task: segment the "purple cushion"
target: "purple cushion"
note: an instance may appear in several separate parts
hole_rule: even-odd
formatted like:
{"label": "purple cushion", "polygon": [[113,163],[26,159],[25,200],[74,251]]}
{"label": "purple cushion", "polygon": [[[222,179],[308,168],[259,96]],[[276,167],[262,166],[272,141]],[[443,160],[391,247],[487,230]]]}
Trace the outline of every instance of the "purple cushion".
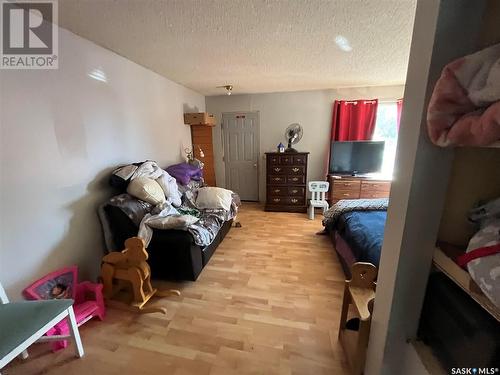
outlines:
{"label": "purple cushion", "polygon": [[202,176],[202,170],[199,168],[187,163],[180,163],[167,167],[166,170],[169,174],[175,178],[179,183],[183,185],[187,185],[191,180],[200,180]]}

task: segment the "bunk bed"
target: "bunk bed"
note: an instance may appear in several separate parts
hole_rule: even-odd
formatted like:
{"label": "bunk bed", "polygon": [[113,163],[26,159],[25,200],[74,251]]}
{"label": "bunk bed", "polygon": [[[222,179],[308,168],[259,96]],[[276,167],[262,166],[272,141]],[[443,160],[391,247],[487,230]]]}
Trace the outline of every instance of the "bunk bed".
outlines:
{"label": "bunk bed", "polygon": [[435,250],[433,260],[433,265],[464,291],[487,312],[500,323],[500,308],[494,305],[483,293],[479,287],[471,277],[469,273],[457,264],[454,259],[463,253],[463,249],[446,243],[439,243]]}
{"label": "bunk bed", "polygon": [[[477,229],[468,219],[469,211],[480,202],[490,201],[500,196],[500,174],[497,169],[500,164],[500,148],[495,145],[487,147],[456,147],[435,248],[433,253],[432,270],[429,276],[418,332],[419,343],[427,346],[428,353],[432,354],[438,364],[448,373],[451,367],[497,367],[500,356],[500,309],[485,295],[466,269],[457,264],[457,259],[464,254],[469,242]],[[416,349],[425,365],[433,362],[423,356],[417,344]]]}
{"label": "bunk bed", "polygon": [[498,230],[500,187],[500,132],[498,127],[500,112],[499,70],[500,54],[499,34],[483,43],[485,48],[471,54],[451,61],[443,68],[442,73],[435,85],[427,109],[427,123],[428,137],[435,145],[443,147],[454,146],[454,155],[438,235],[419,324],[418,335],[420,341],[426,344],[447,373],[453,368],[498,368],[500,353],[500,311],[498,281],[498,245],[500,241]]}
{"label": "bunk bed", "polygon": [[[384,369],[390,373],[414,373],[449,374],[470,371],[479,372],[484,362],[471,360],[468,366],[460,366],[466,362],[466,355],[474,351],[482,358],[482,351],[498,364],[500,353],[494,346],[500,344],[498,333],[500,326],[488,303],[470,280],[467,271],[457,268],[453,256],[444,250],[440,241],[454,244],[461,248],[468,245],[471,234],[466,214],[478,201],[499,197],[500,189],[500,146],[497,141],[487,145],[463,147],[460,141],[452,150],[433,146],[424,128],[428,125],[427,109],[436,79],[446,64],[460,57],[500,42],[500,1],[484,0],[472,2],[442,0],[434,2],[419,1],[417,5],[398,144],[396,172],[391,194],[391,207],[386,227],[380,277],[377,284],[374,319],[378,327],[370,332],[369,369]],[[443,340],[450,340],[451,344],[447,363],[438,358]],[[469,336],[493,338],[474,347]],[[420,320],[420,326],[428,322],[427,338],[416,332]],[[468,330],[463,340],[456,340],[458,333]],[[483,113],[485,105],[481,105],[476,115]],[[454,108],[455,101],[448,100],[449,108]],[[426,341],[428,337],[442,340],[433,342]],[[448,131],[450,122],[441,128]],[[380,347],[386,348],[381,355]]]}

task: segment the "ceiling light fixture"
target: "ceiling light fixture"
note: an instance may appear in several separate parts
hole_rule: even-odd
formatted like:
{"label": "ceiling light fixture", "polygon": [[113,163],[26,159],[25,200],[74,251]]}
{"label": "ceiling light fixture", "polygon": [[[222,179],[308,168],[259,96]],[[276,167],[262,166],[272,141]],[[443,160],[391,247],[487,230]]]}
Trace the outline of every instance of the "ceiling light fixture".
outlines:
{"label": "ceiling light fixture", "polygon": [[95,68],[87,74],[89,77],[102,82],[106,82],[108,81],[107,77],[105,73],[102,69],[98,68]]}
{"label": "ceiling light fixture", "polygon": [[231,85],[225,85],[221,86],[217,86],[216,88],[222,88],[226,89],[226,95],[228,95],[228,96],[232,94],[232,92],[233,86]]}
{"label": "ceiling light fixture", "polygon": [[349,52],[353,49],[349,42],[347,38],[341,35],[337,35],[335,38],[335,42],[337,45],[342,51]]}

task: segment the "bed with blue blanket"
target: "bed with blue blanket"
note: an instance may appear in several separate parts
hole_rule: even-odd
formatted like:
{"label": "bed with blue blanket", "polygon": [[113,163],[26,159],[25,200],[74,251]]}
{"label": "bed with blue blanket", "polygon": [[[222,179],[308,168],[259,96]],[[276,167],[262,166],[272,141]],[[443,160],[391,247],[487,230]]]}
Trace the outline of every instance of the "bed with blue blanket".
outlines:
{"label": "bed with blue blanket", "polygon": [[388,199],[372,199],[342,200],[333,205],[326,213],[323,221],[326,231],[331,238],[342,265],[347,276],[350,277],[350,269],[353,263],[358,262],[368,262],[373,264],[378,267],[380,259],[387,213]]}

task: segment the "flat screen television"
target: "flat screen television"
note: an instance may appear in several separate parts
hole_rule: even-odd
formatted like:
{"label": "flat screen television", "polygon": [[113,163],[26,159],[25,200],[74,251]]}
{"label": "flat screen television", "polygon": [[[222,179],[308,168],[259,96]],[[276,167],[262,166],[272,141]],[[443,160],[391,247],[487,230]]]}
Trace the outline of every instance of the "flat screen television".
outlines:
{"label": "flat screen television", "polygon": [[383,141],[333,141],[331,144],[329,170],[329,174],[348,174],[353,175],[375,173],[381,172],[385,142]]}

